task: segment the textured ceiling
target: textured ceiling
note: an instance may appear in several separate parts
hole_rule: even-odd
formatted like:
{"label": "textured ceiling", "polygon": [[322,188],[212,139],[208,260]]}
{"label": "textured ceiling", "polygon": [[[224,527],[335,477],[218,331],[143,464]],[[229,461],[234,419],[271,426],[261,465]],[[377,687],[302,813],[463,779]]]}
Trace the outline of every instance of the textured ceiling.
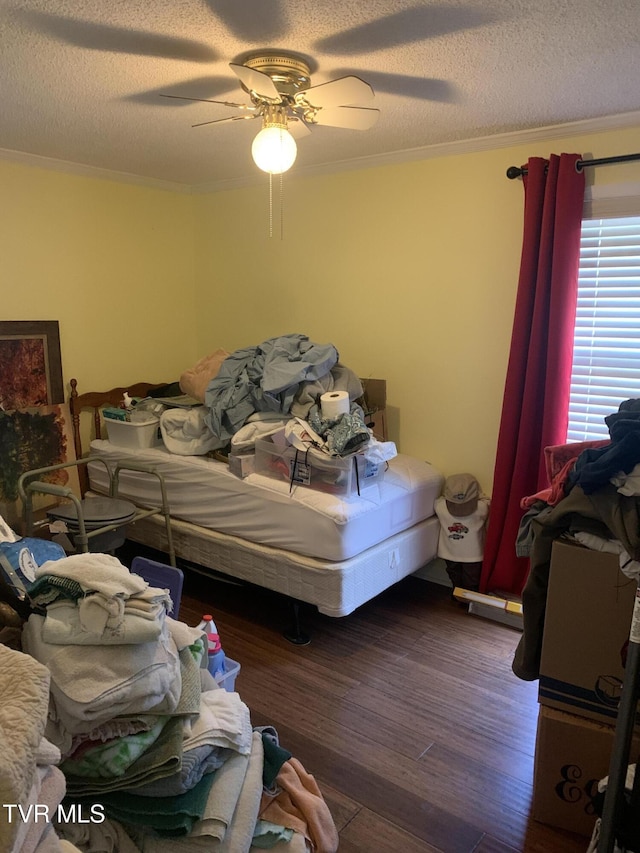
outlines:
{"label": "textured ceiling", "polygon": [[300,143],[296,168],[303,169],[502,133],[620,114],[640,110],[640,0],[421,0],[148,0],[0,0],[0,150],[21,152],[195,187],[248,180],[258,172],[250,157],[250,143],[259,128],[258,122],[243,121],[193,128],[193,124],[234,114],[227,106],[162,98],[160,93],[249,102],[228,64],[261,47],[294,51],[310,61],[313,86],[350,73],[358,75],[372,85],[381,119],[367,132],[316,126]]}

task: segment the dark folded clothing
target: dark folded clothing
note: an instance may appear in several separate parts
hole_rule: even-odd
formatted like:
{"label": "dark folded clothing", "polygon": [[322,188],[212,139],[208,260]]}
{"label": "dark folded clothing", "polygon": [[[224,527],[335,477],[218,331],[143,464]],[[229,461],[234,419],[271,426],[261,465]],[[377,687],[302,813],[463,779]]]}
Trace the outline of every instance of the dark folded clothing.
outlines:
{"label": "dark folded clothing", "polygon": [[101,795],[100,800],[108,817],[125,824],[152,828],[158,835],[168,837],[188,836],[196,822],[202,819],[214,778],[216,773],[210,773],[203,776],[200,782],[189,791],[178,796],[154,797],[144,797],[126,792],[113,792]]}
{"label": "dark folded clothing", "polygon": [[609,482],[611,478],[620,472],[629,473],[640,460],[640,421],[637,429],[626,433],[618,440],[601,448],[592,448],[584,451],[578,458],[567,480],[567,490],[578,484],[585,494],[591,494]]}

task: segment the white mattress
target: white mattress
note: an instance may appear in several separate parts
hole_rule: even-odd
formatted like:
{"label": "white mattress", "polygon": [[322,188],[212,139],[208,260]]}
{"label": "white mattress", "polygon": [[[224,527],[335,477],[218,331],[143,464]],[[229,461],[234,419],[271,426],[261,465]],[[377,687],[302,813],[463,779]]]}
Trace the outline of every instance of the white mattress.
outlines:
{"label": "white mattress", "polygon": [[[348,560],[434,516],[434,503],[442,488],[443,478],[428,462],[400,454],[391,461],[381,483],[365,490],[362,496],[345,499],[303,486],[295,486],[291,494],[287,483],[255,473],[242,480],[232,474],[226,464],[207,457],[179,456],[160,448],[130,450],[103,440],[93,440],[90,454],[102,457],[110,464],[128,459],[136,463],[153,466],[164,478],[172,517],[206,529],[289,552],[336,563]],[[158,480],[153,475],[125,471],[120,472],[119,496],[143,505],[156,505],[159,501]],[[101,463],[88,465],[92,491],[106,493],[108,488],[107,472]],[[414,568],[419,567],[435,555],[435,551]]]}
{"label": "white mattress", "polygon": [[[172,535],[177,556],[197,564],[317,606],[319,611],[331,617],[345,616],[398,581],[425,565],[436,556],[440,527],[437,517],[432,516],[352,557],[340,562],[325,561],[252,542],[180,521],[172,522]],[[167,551],[166,532],[163,518],[153,515],[128,527],[128,538],[163,552]]]}

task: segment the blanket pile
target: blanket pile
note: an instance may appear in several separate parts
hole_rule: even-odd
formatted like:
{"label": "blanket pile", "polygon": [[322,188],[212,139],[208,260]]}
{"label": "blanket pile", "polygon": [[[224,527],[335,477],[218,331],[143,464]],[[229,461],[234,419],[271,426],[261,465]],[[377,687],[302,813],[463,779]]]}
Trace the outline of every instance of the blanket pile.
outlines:
{"label": "blanket pile", "polygon": [[47,822],[31,823],[20,818],[18,807],[22,807],[22,813],[27,815],[30,806],[46,804],[51,811],[57,808],[64,795],[64,778],[55,765],[61,754],[43,738],[47,716],[50,677],[47,668],[28,655],[0,644],[0,775],[0,806],[4,812],[0,821],[0,851],[37,851],[44,834],[55,836]]}

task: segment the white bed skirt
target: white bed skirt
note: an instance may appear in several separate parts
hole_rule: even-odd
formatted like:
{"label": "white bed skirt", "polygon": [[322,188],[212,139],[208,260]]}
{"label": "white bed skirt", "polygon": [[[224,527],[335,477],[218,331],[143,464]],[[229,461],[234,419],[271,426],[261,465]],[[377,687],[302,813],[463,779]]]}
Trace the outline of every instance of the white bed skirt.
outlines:
{"label": "white bed skirt", "polygon": [[[436,556],[440,524],[434,516],[392,536],[355,556],[339,562],[330,562],[259,544],[178,520],[172,521],[172,535],[177,556],[199,565],[317,606],[319,611],[329,616],[340,617],[348,615],[361,605],[403,578],[430,562]],[[152,516],[130,525],[127,531],[127,538],[166,553],[167,549],[165,525],[162,517]]]}

